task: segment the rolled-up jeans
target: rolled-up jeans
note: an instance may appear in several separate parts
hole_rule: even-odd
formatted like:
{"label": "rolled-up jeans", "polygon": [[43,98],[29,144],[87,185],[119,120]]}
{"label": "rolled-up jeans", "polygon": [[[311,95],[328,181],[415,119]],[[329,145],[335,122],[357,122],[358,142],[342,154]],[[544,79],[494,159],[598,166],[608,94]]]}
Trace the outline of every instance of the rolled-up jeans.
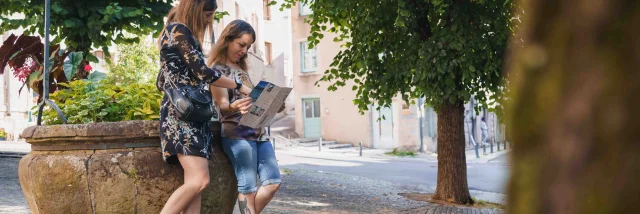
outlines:
{"label": "rolled-up jeans", "polygon": [[258,188],[256,178],[258,175],[262,186],[281,183],[281,177],[272,144],[268,141],[252,141],[228,138],[222,137],[222,148],[229,158],[233,166],[238,183],[238,192],[242,194],[247,194],[256,192]]}

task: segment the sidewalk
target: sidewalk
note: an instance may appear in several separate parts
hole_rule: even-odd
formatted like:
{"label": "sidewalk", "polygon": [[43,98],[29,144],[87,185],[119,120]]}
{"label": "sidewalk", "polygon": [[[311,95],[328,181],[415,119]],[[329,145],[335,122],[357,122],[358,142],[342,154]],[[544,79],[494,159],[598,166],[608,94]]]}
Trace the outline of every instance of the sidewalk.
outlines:
{"label": "sidewalk", "polygon": [[23,141],[0,141],[0,157],[20,157],[27,154],[31,151],[31,145]]}
{"label": "sidewalk", "polygon": [[[289,143],[283,143],[282,140],[286,137],[278,136],[274,136],[276,139],[276,149],[296,150],[303,151],[313,156],[315,152],[318,157],[336,157],[351,158],[360,157],[359,147],[355,147],[339,149],[329,149],[323,148],[323,151],[318,151],[318,147],[304,147]],[[375,149],[363,148],[362,157],[385,159],[409,159],[430,162],[437,162],[437,154],[429,152],[423,153],[422,154],[418,153],[415,157],[401,157],[384,154],[393,150],[389,149]],[[0,141],[0,156],[5,155],[23,155],[28,154],[31,150],[31,145],[23,141]],[[510,149],[498,151],[496,147],[494,147],[494,153],[490,153],[490,149],[487,147],[487,155],[483,154],[482,148],[479,149],[480,158],[476,158],[475,150],[467,150],[466,153],[467,163],[486,163],[511,151]]]}
{"label": "sidewalk", "polygon": [[[392,159],[415,160],[429,162],[437,162],[437,154],[432,152],[418,153],[413,157],[410,156],[402,157],[384,154],[393,150],[391,149],[377,149],[363,148],[361,158],[359,147],[355,147],[338,149],[332,149],[324,148],[320,152],[318,147],[308,147],[298,146],[294,143],[286,142],[281,142],[284,137],[278,136],[274,136],[276,139],[276,150],[280,149],[284,150],[305,152],[306,155],[318,157],[340,158],[344,158],[348,159],[357,157],[360,158]],[[487,154],[483,154],[482,148],[479,148],[479,158],[476,158],[475,149],[466,150],[466,155],[467,163],[486,163],[510,152],[510,147],[506,150],[501,149],[499,152],[494,145],[494,151],[492,154],[487,146]]]}
{"label": "sidewalk", "polygon": [[[341,168],[343,169],[352,167],[356,170],[368,164],[378,164],[401,163],[396,161],[409,162],[424,163],[423,167],[437,167],[437,154],[430,153],[420,154],[414,157],[400,157],[384,154],[392,150],[378,149],[363,149],[361,157],[358,147],[347,148],[343,149],[324,149],[318,152],[318,147],[306,147],[282,142],[276,144],[276,154],[279,163],[282,168],[291,168],[291,165],[300,166],[309,166],[310,169],[327,167],[337,169]],[[504,156],[511,151],[509,150],[495,151],[486,155],[482,155],[482,151],[479,151],[481,155],[479,159],[475,157],[475,150],[470,150],[466,152],[467,158],[467,164],[486,164],[492,162],[492,160],[500,158],[500,160],[496,160],[497,165],[509,165]],[[472,196],[485,201],[501,204],[505,204],[506,195],[503,193],[478,189],[469,189]],[[435,193],[435,185],[429,186],[422,187],[425,193]],[[397,166],[403,168],[402,164]]]}

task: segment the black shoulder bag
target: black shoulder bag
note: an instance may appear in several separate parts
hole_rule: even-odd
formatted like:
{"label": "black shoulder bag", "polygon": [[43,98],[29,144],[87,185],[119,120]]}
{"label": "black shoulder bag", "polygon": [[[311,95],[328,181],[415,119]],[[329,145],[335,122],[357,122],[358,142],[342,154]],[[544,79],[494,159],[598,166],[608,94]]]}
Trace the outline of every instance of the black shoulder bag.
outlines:
{"label": "black shoulder bag", "polygon": [[[163,87],[164,91],[168,97],[170,102],[173,106],[177,117],[181,120],[188,122],[209,122],[216,112],[214,108],[210,92],[200,87],[188,85],[178,87],[175,83],[165,77],[165,81],[169,81],[170,88]],[[163,72],[159,72],[158,79],[159,79]]]}

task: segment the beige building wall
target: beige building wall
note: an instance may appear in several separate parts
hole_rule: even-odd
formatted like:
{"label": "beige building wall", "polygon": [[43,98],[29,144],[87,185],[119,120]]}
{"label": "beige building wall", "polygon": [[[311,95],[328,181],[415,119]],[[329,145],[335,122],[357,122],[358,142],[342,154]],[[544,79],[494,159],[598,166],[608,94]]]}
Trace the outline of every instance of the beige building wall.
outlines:
{"label": "beige building wall", "polygon": [[419,138],[420,130],[418,114],[418,105],[406,105],[406,103],[400,99],[394,99],[394,103],[400,107],[394,112],[397,116],[398,122],[398,139],[397,147],[406,150],[418,150],[420,145]]}
{"label": "beige building wall", "polygon": [[[265,13],[264,0],[222,0],[218,2],[219,12],[224,11],[230,13],[214,24],[213,35],[207,35],[207,39],[204,46],[205,53],[208,54],[211,48],[215,45],[215,41],[211,41],[213,36],[217,40],[224,29],[229,23],[237,19],[241,19],[251,24],[256,33],[256,40],[249,50],[248,56],[249,66],[249,71],[252,80],[256,85],[259,80],[265,80],[281,86],[287,86],[286,69],[288,66],[284,58],[290,54],[289,48],[290,42],[286,39],[292,35],[285,30],[290,24],[288,17],[284,16],[285,12],[279,11],[277,7],[271,6],[270,11],[271,15],[270,19],[265,19]],[[271,46],[270,55],[266,45],[268,42]]]}
{"label": "beige building wall", "polygon": [[291,8],[292,38],[293,84],[295,92],[295,131],[300,137],[304,137],[304,115],[302,103],[302,99],[307,98],[320,98],[321,116],[322,138],[326,140],[334,140],[340,143],[350,143],[356,145],[361,141],[365,146],[369,146],[372,140],[371,132],[370,113],[366,112],[364,115],[358,114],[358,109],[352,101],[357,93],[351,90],[352,82],[348,82],[347,86],[339,88],[337,91],[332,92],[327,90],[328,83],[321,83],[319,87],[314,85],[323,75],[325,71],[329,69],[334,56],[339,52],[340,47],[340,43],[333,42],[335,35],[326,34],[317,47],[317,60],[318,64],[316,72],[302,73],[301,47],[301,43],[307,41],[307,38],[310,34],[310,26],[303,21],[308,16],[300,16],[299,3]]}

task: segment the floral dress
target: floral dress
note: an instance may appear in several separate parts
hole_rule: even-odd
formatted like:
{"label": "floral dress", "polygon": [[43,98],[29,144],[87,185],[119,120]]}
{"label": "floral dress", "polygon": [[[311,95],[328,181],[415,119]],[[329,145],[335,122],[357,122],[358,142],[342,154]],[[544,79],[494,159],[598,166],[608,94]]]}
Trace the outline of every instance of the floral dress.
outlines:
{"label": "floral dress", "polygon": [[[164,91],[164,88],[170,88],[173,82],[177,87],[187,85],[198,86],[208,90],[208,85],[221,77],[221,72],[210,68],[206,66],[202,50],[199,44],[188,27],[180,23],[172,23],[165,28],[162,33],[160,43],[161,47],[160,54],[161,67],[156,84],[159,90]],[[211,151],[211,146],[210,146],[212,135],[209,122],[189,122],[183,121],[177,118],[173,106],[165,93],[161,104],[160,115],[160,127],[161,145],[163,154],[163,158],[167,163],[178,164],[177,154],[189,155],[203,157],[209,159]]]}

